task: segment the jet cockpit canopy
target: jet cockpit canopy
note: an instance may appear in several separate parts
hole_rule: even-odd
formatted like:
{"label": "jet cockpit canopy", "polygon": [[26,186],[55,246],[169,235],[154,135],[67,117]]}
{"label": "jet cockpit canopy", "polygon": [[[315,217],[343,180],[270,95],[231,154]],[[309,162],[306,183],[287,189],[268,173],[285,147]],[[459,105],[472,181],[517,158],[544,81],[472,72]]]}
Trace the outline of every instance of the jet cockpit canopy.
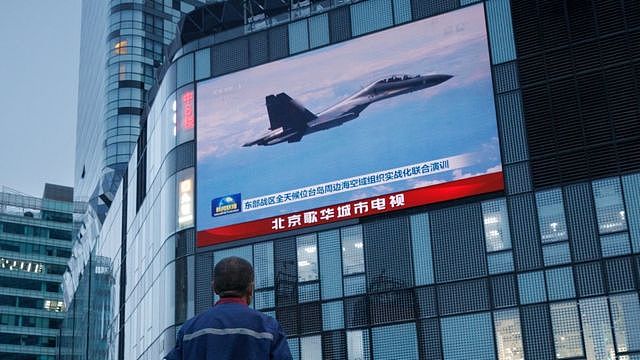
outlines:
{"label": "jet cockpit canopy", "polygon": [[377,82],[380,83],[389,83],[407,80],[419,77],[420,75],[399,74],[395,75],[393,75],[379,81]]}

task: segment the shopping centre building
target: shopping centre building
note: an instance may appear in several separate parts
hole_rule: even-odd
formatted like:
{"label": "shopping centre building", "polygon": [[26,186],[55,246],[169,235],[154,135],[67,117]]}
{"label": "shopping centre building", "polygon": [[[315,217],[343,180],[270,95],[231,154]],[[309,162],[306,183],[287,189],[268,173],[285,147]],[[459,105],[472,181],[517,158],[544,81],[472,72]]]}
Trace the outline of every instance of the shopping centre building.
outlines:
{"label": "shopping centre building", "polygon": [[160,359],[172,348],[181,323],[216,302],[210,285],[214,263],[232,254],[249,260],[256,270],[254,308],[274,316],[284,327],[295,359],[640,359],[640,89],[640,7],[635,1],[369,0],[354,2],[324,0],[307,2],[227,2],[204,5],[183,17],[163,65],[155,70],[156,83],[146,94],[148,102],[142,114],[138,141],[103,220],[91,231],[85,227],[79,232],[64,292],[69,311],[61,329],[61,359]]}

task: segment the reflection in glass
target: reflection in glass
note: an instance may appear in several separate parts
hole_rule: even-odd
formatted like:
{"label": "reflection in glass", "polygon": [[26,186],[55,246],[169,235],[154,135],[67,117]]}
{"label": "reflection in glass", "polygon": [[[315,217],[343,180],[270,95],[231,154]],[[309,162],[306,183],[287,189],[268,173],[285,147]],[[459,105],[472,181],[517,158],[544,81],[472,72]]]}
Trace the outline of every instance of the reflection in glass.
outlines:
{"label": "reflection in glass", "polygon": [[548,296],[550,301],[557,300],[561,300],[571,298],[575,298],[576,295],[573,277],[573,272],[571,266],[567,267],[559,268],[548,270],[546,272],[547,288]]}
{"label": "reflection in glass", "polygon": [[477,314],[449,317],[441,319],[442,329],[442,338],[444,357],[448,360],[466,360],[470,359],[481,360],[491,360],[495,359],[493,332],[490,313],[481,313]]}
{"label": "reflection in glass", "polygon": [[368,331],[364,330],[355,330],[353,331],[347,331],[347,342],[348,360],[369,360],[369,340]]}
{"label": "reflection in glass", "polygon": [[296,239],[297,243],[298,280],[300,282],[313,281],[318,279],[318,267],[317,254],[316,233],[312,234],[301,236]]}
{"label": "reflection in glass", "polygon": [[496,274],[510,272],[514,272],[514,266],[512,252],[510,251],[505,251],[498,253],[492,253],[488,254],[488,268],[490,274]]}
{"label": "reflection in glass", "polygon": [[528,304],[546,301],[545,283],[544,274],[540,271],[536,272],[532,272],[520,274],[518,276],[518,284],[520,295],[520,300],[522,304]]}
{"label": "reflection in glass", "polygon": [[258,289],[274,286],[274,267],[273,246],[272,242],[254,244],[254,261],[255,283],[255,288]]}
{"label": "reflection in glass", "polygon": [[618,352],[636,351],[640,350],[640,307],[637,293],[626,294],[610,296],[610,300],[611,314],[613,322],[615,337]]}
{"label": "reflection in glass", "polygon": [[538,219],[542,243],[554,242],[568,239],[562,193],[560,188],[536,193],[536,203],[538,214]]}
{"label": "reflection in glass", "polygon": [[359,225],[341,229],[343,266],[343,274],[346,275],[364,272],[364,257],[362,229],[363,228]]}
{"label": "reflection in glass", "polygon": [[607,301],[605,297],[583,299],[579,301],[585,345],[586,355],[588,359],[609,359],[614,352],[613,339]]}
{"label": "reflection in glass", "polygon": [[520,360],[524,359],[520,321],[518,309],[511,310],[497,311],[494,314],[495,337],[498,351],[498,360]]}
{"label": "reflection in glass", "polygon": [[486,246],[487,252],[499,251],[511,248],[511,241],[510,236],[508,215],[507,210],[506,199],[502,198],[497,200],[482,202],[482,209]]}
{"label": "reflection in glass", "polygon": [[371,328],[373,345],[373,358],[377,360],[415,359],[418,359],[416,328],[414,323],[407,323],[403,324]]}
{"label": "reflection in glass", "polygon": [[302,337],[300,339],[300,349],[301,359],[308,360],[322,360],[322,354],[321,337],[318,335],[314,336]]}
{"label": "reflection in glass", "polygon": [[631,253],[631,247],[628,233],[624,232],[625,233],[619,233],[601,236],[600,238],[602,254],[603,257],[607,257],[623,255]]}
{"label": "reflection in glass", "polygon": [[556,353],[556,358],[561,359],[583,355],[581,334],[577,306],[575,302],[558,303],[550,304],[550,310]]}
{"label": "reflection in glass", "polygon": [[623,204],[621,187],[619,177],[593,181],[592,184],[599,230],[601,234],[627,230],[625,209]]}

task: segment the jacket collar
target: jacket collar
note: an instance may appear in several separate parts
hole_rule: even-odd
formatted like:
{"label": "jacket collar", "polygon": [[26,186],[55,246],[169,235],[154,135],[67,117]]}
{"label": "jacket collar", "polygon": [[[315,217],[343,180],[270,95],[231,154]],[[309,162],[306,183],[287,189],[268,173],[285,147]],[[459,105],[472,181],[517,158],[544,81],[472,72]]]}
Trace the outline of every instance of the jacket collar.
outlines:
{"label": "jacket collar", "polygon": [[245,299],[240,297],[224,297],[226,298],[222,298],[215,303],[215,305],[225,304],[234,303],[241,304],[245,306],[248,306]]}

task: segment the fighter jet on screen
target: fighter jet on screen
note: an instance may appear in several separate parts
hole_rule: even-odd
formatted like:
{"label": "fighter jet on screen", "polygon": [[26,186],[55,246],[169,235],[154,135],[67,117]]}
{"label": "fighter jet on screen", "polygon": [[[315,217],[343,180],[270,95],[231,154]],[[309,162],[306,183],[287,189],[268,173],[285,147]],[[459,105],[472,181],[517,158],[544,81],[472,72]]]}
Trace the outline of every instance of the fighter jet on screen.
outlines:
{"label": "fighter jet on screen", "polygon": [[276,95],[268,95],[265,100],[270,123],[269,131],[263,136],[253,141],[244,144],[245,147],[256,145],[268,146],[284,142],[299,142],[304,135],[338,126],[350,120],[357,118],[362,111],[370,104],[388,98],[428,88],[442,83],[453,77],[452,75],[439,74],[433,75],[395,75],[376,81],[339,103],[317,114],[311,112],[298,102],[282,92]]}

